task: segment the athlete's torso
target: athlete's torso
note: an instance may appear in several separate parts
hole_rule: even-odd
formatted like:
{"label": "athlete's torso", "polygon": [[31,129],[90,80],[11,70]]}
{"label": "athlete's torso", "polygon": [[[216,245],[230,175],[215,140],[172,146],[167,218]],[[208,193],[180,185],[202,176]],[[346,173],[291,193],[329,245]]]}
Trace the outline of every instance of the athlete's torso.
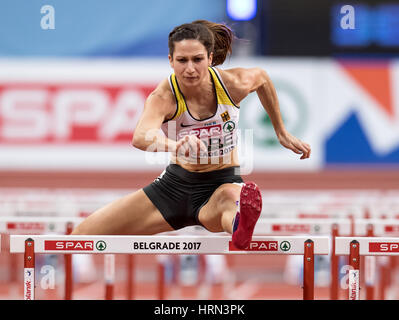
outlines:
{"label": "athlete's torso", "polygon": [[184,168],[190,171],[206,171],[217,170],[232,166],[238,166],[237,145],[237,135],[239,116],[239,107],[235,105],[225,86],[219,73],[215,68],[210,67],[209,70],[216,98],[216,112],[210,117],[203,119],[196,119],[190,112],[190,107],[180,89],[175,74],[173,74],[169,77],[169,81],[171,88],[176,100],[176,111],[173,117],[164,123],[161,128],[164,133],[169,139],[177,141],[187,135],[194,135],[203,141],[208,150],[207,154],[205,153],[200,153],[200,159],[196,159],[191,157],[185,161],[181,161],[172,156],[172,162],[180,165]]}

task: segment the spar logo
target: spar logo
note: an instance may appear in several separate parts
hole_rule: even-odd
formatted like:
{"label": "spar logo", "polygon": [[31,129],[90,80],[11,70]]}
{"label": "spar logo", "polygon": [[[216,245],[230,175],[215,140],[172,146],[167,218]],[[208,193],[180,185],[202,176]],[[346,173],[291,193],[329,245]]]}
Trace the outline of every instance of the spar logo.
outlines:
{"label": "spar logo", "polygon": [[55,251],[93,251],[94,245],[93,241],[89,240],[67,240],[69,241],[62,240],[56,241],[58,240],[45,240],[44,246],[44,250]]}
{"label": "spar logo", "polygon": [[204,139],[215,136],[220,136],[222,133],[222,129],[220,124],[216,124],[218,125],[207,126],[198,128],[189,129],[187,130],[183,130],[179,132],[178,137],[180,139],[187,135],[194,135],[198,138],[200,139]]}
{"label": "spar logo", "polygon": [[390,242],[391,243],[385,242],[372,242],[374,243],[369,243],[369,252],[399,252],[399,244],[397,241],[396,243]]}
{"label": "spar logo", "polygon": [[227,121],[223,126],[223,131],[226,133],[230,133],[234,130],[236,125],[235,124],[233,121]]}
{"label": "spar logo", "polygon": [[107,246],[105,241],[99,240],[101,241],[97,241],[96,244],[96,249],[99,251],[103,251],[105,250]]}
{"label": "spar logo", "polygon": [[145,99],[155,87],[154,85],[118,84],[109,85],[105,84],[83,83],[72,84],[68,83],[27,83],[18,84],[6,83],[0,85],[0,143],[40,143],[44,144],[63,143],[78,143],[83,142],[96,143],[123,142],[131,140],[132,131],[138,122]]}
{"label": "spar logo", "polygon": [[291,248],[291,244],[287,241],[282,241],[280,245],[280,249],[285,252],[289,251]]}
{"label": "spar logo", "polygon": [[[278,251],[278,241],[251,241],[247,249],[243,249],[246,251]],[[241,251],[241,249],[236,248],[232,242],[233,241],[229,241],[229,251]]]}

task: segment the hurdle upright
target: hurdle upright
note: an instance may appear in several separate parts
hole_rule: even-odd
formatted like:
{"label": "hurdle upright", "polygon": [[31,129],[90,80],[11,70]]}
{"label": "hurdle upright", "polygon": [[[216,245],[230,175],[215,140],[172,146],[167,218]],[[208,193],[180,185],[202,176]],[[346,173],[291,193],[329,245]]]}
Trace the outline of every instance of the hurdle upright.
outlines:
{"label": "hurdle upright", "polygon": [[337,237],[335,247],[336,255],[349,255],[350,264],[352,268],[349,272],[349,300],[360,300],[360,264],[359,266],[360,256],[399,256],[399,238],[395,237],[394,238],[376,237]]}
{"label": "hurdle upright", "polygon": [[249,246],[245,251],[235,248],[229,236],[99,236],[32,235],[12,235],[10,239],[10,253],[25,253],[24,299],[34,299],[34,266],[35,254],[159,254],[261,254],[304,255],[304,266],[303,299],[308,300],[314,299],[314,255],[329,255],[329,237],[318,237],[290,236],[272,237],[254,236]]}
{"label": "hurdle upright", "polygon": [[[379,258],[381,263],[379,267],[377,265],[377,256],[367,255],[364,258],[364,264],[365,270],[364,274],[366,290],[366,300],[374,300],[377,292],[375,287],[377,283],[376,274],[378,272],[380,276],[379,283],[379,295],[378,299],[384,300],[389,278],[392,274],[393,270],[389,268],[389,264],[395,267],[397,256],[386,256]],[[372,218],[374,219],[357,219],[355,227],[355,236],[376,237],[399,237],[399,219]]]}

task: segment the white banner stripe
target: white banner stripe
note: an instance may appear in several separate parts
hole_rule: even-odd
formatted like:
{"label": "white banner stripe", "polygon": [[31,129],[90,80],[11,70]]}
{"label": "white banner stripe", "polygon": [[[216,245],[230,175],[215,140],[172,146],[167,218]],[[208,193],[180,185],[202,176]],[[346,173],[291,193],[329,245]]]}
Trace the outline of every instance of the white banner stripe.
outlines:
{"label": "white banner stripe", "polygon": [[279,254],[300,255],[304,253],[304,242],[309,239],[314,241],[314,254],[325,255],[329,253],[329,237],[306,237],[302,236],[280,237],[274,237],[254,236],[248,250],[238,250],[232,247],[231,236],[114,236],[73,236],[57,235],[53,236],[45,235],[10,235],[10,252],[15,253],[20,253],[24,252],[24,243],[27,238],[32,238],[35,242],[35,253],[58,253],[62,254],[69,253],[102,253],[106,254],[110,253],[119,254],[127,253],[146,254]]}

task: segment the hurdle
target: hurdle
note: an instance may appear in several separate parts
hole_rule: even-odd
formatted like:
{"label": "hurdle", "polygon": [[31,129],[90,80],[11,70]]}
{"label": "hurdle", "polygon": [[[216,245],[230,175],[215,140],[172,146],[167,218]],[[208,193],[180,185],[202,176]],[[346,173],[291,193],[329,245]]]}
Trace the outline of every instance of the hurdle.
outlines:
{"label": "hurdle", "polygon": [[343,237],[336,237],[335,255],[349,255],[350,266],[353,268],[349,272],[349,300],[360,300],[360,256],[399,256],[399,238],[397,237]]}
{"label": "hurdle", "polygon": [[[78,217],[28,217],[2,216],[0,219],[0,234],[40,234],[49,233],[66,234],[66,235],[70,234],[75,226],[85,219]],[[65,285],[64,292],[65,300],[72,300],[72,288],[73,284],[72,271],[72,258],[70,254],[64,254],[65,280]],[[15,260],[12,256],[11,258],[12,269],[15,264]],[[15,277],[11,279],[15,283]]]}
{"label": "hurdle", "polygon": [[[332,238],[331,244],[333,249],[335,244],[334,238],[338,236],[348,236],[352,235],[353,225],[353,219],[343,218],[320,218],[316,219],[306,218],[263,218],[258,220],[254,230],[254,235],[271,236],[291,236],[304,234],[311,235],[330,235]],[[330,270],[331,276],[330,297],[333,301],[338,299],[339,278],[338,269],[338,258],[334,253],[334,249],[331,252],[331,266]],[[203,229],[198,229],[197,231],[189,230],[198,234],[205,234]],[[182,231],[175,231],[174,234],[181,234],[181,232],[185,232],[184,228]],[[162,278],[161,273],[158,278]],[[160,272],[162,272],[162,268],[160,268]]]}
{"label": "hurdle", "polygon": [[339,264],[338,258],[335,254],[335,238],[339,236],[347,236],[351,235],[353,229],[354,219],[340,218],[336,219],[332,218],[308,219],[299,218],[297,219],[277,219],[259,220],[255,227],[255,231],[257,234],[278,235],[286,234],[303,233],[323,235],[331,235],[331,246],[332,244],[330,271],[331,276],[330,285],[330,300],[338,300],[339,280],[339,276],[338,272]]}
{"label": "hurdle", "polygon": [[[352,235],[353,225],[353,220],[346,218],[321,218],[315,219],[291,218],[262,218],[257,221],[254,231],[254,235],[271,236],[285,236],[312,235],[325,236],[330,235],[332,238],[331,244],[333,249],[335,244],[334,239],[338,236],[348,236]],[[334,253],[334,249],[331,252],[331,265],[330,270],[331,276],[330,297],[333,301],[338,299],[339,280],[338,267],[339,269],[338,257]],[[182,235],[187,233],[199,235],[209,235],[210,233],[203,228],[194,226],[195,227],[188,227],[175,231],[162,233],[166,235]],[[164,269],[161,262],[158,269],[158,279],[159,277],[158,287],[159,299],[162,299],[164,295]],[[225,232],[215,234],[218,235],[229,235]]]}
{"label": "hurdle", "polygon": [[[355,236],[378,237],[399,237],[399,219],[378,219],[374,218],[372,219],[362,219],[356,220],[355,231]],[[373,300],[375,295],[376,275],[375,277],[377,267],[376,256],[364,256],[365,275],[366,297],[367,300]],[[380,278],[379,296],[381,300],[385,300],[385,294],[386,288],[389,282],[388,279],[392,274],[391,268],[394,269],[396,263],[395,259],[397,259],[394,255],[389,257],[383,257],[384,261],[380,267],[381,268],[380,272],[381,280]],[[388,261],[391,265],[390,269],[388,266]]]}
{"label": "hurdle", "polygon": [[57,235],[53,236],[37,235],[10,235],[10,253],[24,253],[24,300],[33,300],[35,296],[34,292],[35,288],[34,283],[35,254],[75,254],[79,253],[90,254],[224,254],[263,254],[304,255],[303,300],[314,300],[314,255],[327,255],[329,251],[329,237],[305,237],[301,236],[283,237],[270,237],[254,236],[247,250],[242,250],[235,248],[231,240],[231,236],[65,236]]}

